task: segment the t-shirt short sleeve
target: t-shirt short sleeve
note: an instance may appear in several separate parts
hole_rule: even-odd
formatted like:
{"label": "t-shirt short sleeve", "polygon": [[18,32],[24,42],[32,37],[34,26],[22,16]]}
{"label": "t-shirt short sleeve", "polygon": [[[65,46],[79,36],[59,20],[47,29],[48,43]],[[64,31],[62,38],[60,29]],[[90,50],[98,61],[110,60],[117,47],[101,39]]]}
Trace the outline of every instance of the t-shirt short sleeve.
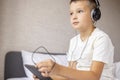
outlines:
{"label": "t-shirt short sleeve", "polygon": [[109,36],[105,35],[101,35],[103,36],[98,36],[100,37],[96,38],[94,45],[93,57],[92,60],[94,61],[98,61],[108,64],[113,62],[113,58],[114,54],[113,56],[114,52],[114,48],[110,39]]}

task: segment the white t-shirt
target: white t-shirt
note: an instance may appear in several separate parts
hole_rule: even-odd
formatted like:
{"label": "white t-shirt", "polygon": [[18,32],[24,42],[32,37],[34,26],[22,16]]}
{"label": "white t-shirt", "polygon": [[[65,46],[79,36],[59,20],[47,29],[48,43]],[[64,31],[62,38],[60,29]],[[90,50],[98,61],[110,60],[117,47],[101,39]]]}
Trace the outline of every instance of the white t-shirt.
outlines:
{"label": "white t-shirt", "polygon": [[76,67],[78,70],[82,70],[89,71],[91,66],[92,61],[97,61],[105,63],[104,67],[100,80],[114,80],[113,73],[113,64],[114,50],[114,46],[113,46],[111,41],[108,35],[99,29],[97,27],[92,33],[88,40],[87,40],[83,42],[80,37],[80,34],[72,38],[70,41],[69,52],[68,50],[67,57],[68,61],[76,61],[78,62],[76,66]]}

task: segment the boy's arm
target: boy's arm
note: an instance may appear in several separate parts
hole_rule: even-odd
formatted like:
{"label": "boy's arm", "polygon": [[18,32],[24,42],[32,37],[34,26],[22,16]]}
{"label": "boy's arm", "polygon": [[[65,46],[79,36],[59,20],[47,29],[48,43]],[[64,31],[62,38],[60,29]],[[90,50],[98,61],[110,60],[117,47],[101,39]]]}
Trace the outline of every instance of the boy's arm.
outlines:
{"label": "boy's arm", "polygon": [[[54,80],[71,80],[64,77],[56,75],[51,75],[50,77]],[[69,61],[71,62],[67,62],[69,63],[68,67],[76,69],[76,62],[72,61]],[[72,64],[72,65],[71,66],[71,64]]]}
{"label": "boy's arm", "polygon": [[88,79],[95,80],[99,80],[104,66],[104,63],[103,62],[93,61],[92,64],[90,71],[82,71],[74,69],[67,67],[61,66],[63,65],[56,64],[54,68],[51,73],[54,74],[65,77],[70,79],[79,80],[90,80]]}
{"label": "boy's arm", "polygon": [[[51,80],[70,80],[68,79],[67,78],[56,75],[51,75],[49,76],[53,79]],[[35,76],[33,76],[34,80],[40,80]]]}
{"label": "boy's arm", "polygon": [[66,78],[61,76],[55,75],[51,75],[50,77],[54,80],[70,80]]}

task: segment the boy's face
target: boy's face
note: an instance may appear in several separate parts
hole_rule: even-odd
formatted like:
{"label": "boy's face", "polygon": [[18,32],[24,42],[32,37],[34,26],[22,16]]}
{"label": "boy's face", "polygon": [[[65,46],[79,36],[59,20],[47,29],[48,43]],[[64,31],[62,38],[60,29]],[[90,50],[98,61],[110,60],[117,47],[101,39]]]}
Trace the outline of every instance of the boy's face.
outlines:
{"label": "boy's face", "polygon": [[93,25],[93,23],[91,17],[91,10],[90,6],[89,1],[85,1],[87,0],[83,1],[79,1],[73,2],[70,4],[70,15],[71,23],[74,29],[76,29],[80,31],[83,31],[87,29],[92,25]]}

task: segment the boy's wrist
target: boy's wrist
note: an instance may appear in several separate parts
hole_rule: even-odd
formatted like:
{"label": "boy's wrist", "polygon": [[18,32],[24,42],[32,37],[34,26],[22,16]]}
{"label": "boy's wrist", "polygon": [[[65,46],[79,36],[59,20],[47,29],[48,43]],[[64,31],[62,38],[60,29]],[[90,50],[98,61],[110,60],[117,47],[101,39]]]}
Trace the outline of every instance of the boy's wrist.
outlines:
{"label": "boy's wrist", "polygon": [[60,71],[60,65],[56,63],[55,62],[51,70],[50,74],[52,74],[57,75]]}

